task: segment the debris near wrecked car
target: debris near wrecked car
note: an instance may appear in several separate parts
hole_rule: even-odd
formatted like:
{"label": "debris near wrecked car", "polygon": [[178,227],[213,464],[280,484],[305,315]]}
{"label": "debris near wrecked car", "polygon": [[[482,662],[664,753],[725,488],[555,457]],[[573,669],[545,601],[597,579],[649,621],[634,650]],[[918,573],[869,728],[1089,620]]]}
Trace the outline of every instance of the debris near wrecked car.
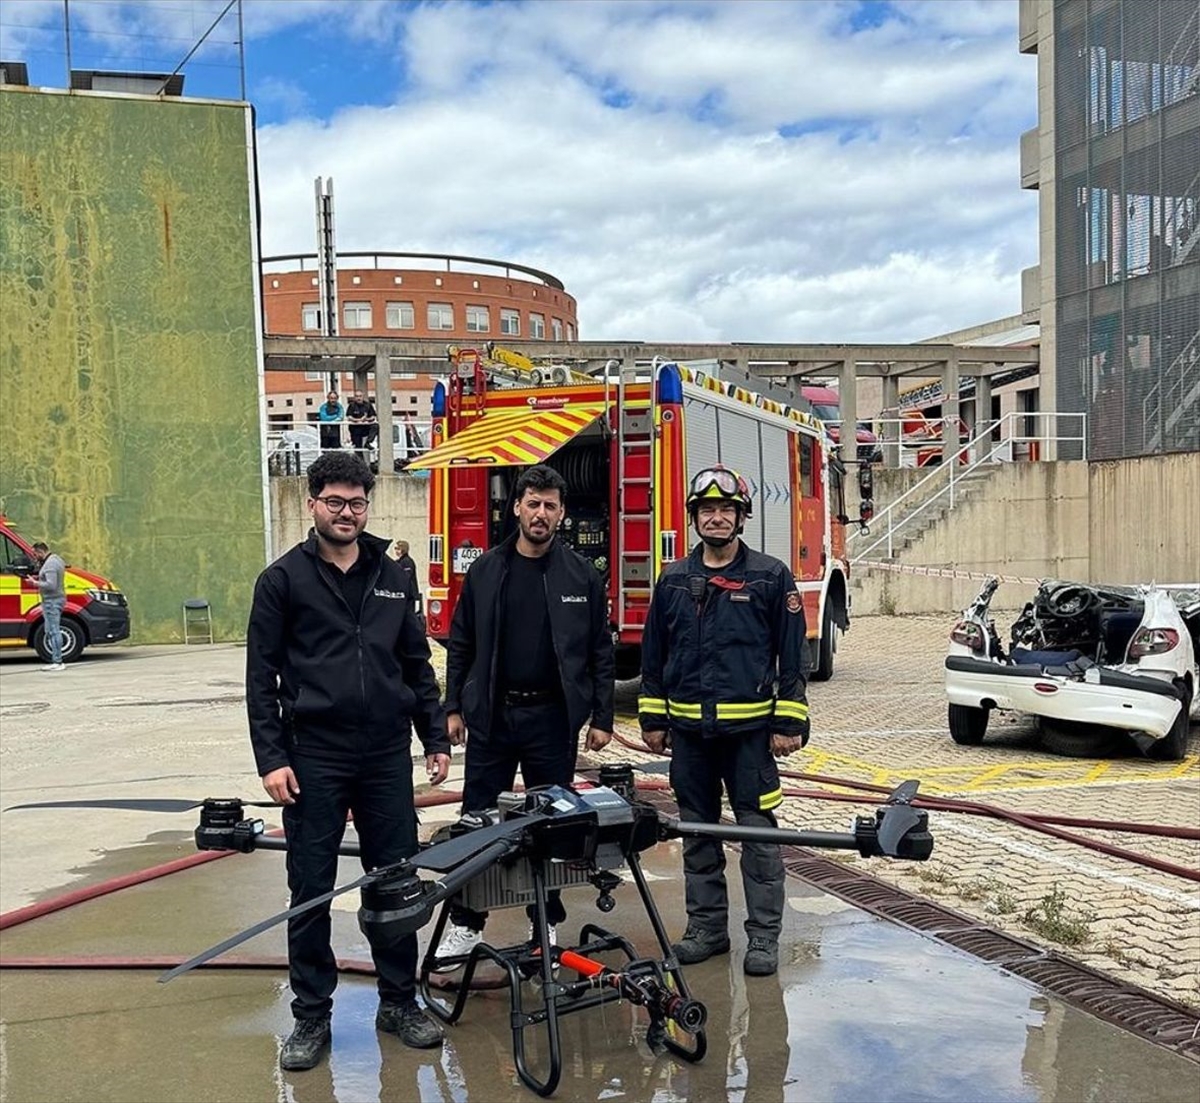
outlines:
{"label": "debris near wrecked car", "polygon": [[991,576],[951,631],[945,670],[950,735],[960,745],[978,745],[983,741],[992,709],[1034,714],[1041,719],[1044,746],[1068,754],[1096,754],[1123,732],[1151,759],[1180,760],[1186,753],[1190,716],[1197,712],[1200,644],[1200,584],[1123,586],[1044,580],[1011,627],[1009,648],[1006,653],[988,607],[1000,581]]}

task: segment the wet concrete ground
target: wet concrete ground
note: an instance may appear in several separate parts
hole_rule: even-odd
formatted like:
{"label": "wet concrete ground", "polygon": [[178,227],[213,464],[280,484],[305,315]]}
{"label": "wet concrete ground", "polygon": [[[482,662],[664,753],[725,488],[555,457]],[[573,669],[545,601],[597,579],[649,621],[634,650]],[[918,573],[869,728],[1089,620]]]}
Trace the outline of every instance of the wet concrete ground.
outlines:
{"label": "wet concrete ground", "polygon": [[[980,1100],[1198,1102],[1196,1065],[1056,1001],[1025,981],[791,881],[784,938],[785,956],[778,978],[747,980],[741,973],[739,930],[733,955],[688,968],[689,982],[709,1008],[708,1055],[694,1067],[649,1052],[644,1011],[616,1004],[564,1018],[563,1100]],[[194,973],[166,986],[155,983],[160,970],[0,972],[0,1103],[70,1100],[522,1100],[536,1098],[515,1078],[505,993],[475,993],[442,1052],[419,1053],[375,1032],[373,981],[348,975],[338,990],[331,1060],[309,1074],[280,1073],[278,1043],[291,1027],[285,972],[277,968]],[[244,650],[220,646],[99,649],[61,675],[41,674],[33,657],[5,656],[0,665],[0,804],[85,797],[260,797],[247,743],[241,691]],[[0,934],[0,955],[166,955],[178,961],[287,905],[282,854],[236,855],[52,915]],[[874,654],[907,654],[880,628],[840,654],[838,678],[812,690],[824,721],[800,762],[882,781],[918,772],[947,785],[946,768],[994,771],[1009,747],[954,749],[942,730],[906,734],[915,688],[896,702],[901,672]],[[92,811],[4,813],[0,820],[0,910],[7,911],[74,887],[192,853],[193,817]],[[1158,782],[1162,764],[1124,765],[1121,786],[1060,786],[1065,802],[1043,810],[1071,812],[1095,796],[1139,804],[1144,817],[1185,819],[1196,790],[1194,757],[1171,782]],[[965,844],[941,815],[934,861],[916,868],[871,862],[869,872],[886,877],[948,870],[933,887],[956,883],[989,855],[994,835]],[[651,935],[631,887],[610,916],[599,915],[590,888],[567,893],[573,917],[602,922],[652,952]],[[646,859],[667,926],[677,936],[684,924],[678,848],[662,845]],[[1190,910],[1154,942],[1156,967],[1195,960],[1194,910]],[[370,957],[355,920],[356,894],[347,894],[335,912],[336,951],[350,960]],[[1052,871],[1079,867],[1081,882],[1148,931],[1122,889],[1083,870],[1073,850]],[[853,810],[843,804],[817,816],[811,803],[795,802],[796,826],[844,829]],[[523,938],[523,912],[497,912],[490,930],[502,944]],[[238,954],[283,957],[282,927],[239,947]],[[945,713],[939,685],[920,681],[922,716]],[[1021,752],[1020,769],[1059,769],[1069,764]],[[1023,884],[1039,885],[1040,868],[1016,871]],[[443,808],[426,814],[426,825],[453,815]],[[344,880],[357,876],[357,864],[347,859]],[[742,914],[735,884],[733,916]]]}
{"label": "wet concrete ground", "polygon": [[[563,1018],[564,1073],[555,1098],[565,1101],[618,1100],[877,1101],[1186,1101],[1195,1099],[1196,1070],[1192,1064],[1041,994],[1036,988],[938,943],[881,921],[790,879],[781,968],[776,978],[745,978],[740,970],[744,936],[734,929],[734,953],[687,969],[694,996],[708,1006],[708,1054],[697,1066],[653,1054],[646,1045],[646,1014],[629,1004],[610,1004]],[[310,1073],[284,1073],[277,1066],[279,1042],[291,1025],[284,970],[197,971],[162,986],[157,969],[3,971],[0,1098],[6,1101],[277,1100],[345,1102],[533,1100],[515,1074],[506,991],[476,992],[441,1051],[417,1052],[374,1030],[375,992],[371,978],[344,975],[336,994],[331,1059]],[[7,931],[0,938],[3,958],[21,955],[189,955],[286,904],[282,855],[261,852],[223,859],[85,903]],[[595,910],[592,888],[568,890],[569,926],[592,920],[631,937],[642,953],[653,954],[653,935],[632,885],[617,889],[618,907],[606,916]],[[190,853],[190,838],[171,830],[146,845],[106,854],[86,878],[96,880]],[[668,929],[676,930],[683,914],[678,844],[648,851],[646,869]],[[353,918],[358,893],[349,893],[334,910],[338,957],[367,960],[370,954]],[[525,937],[523,909],[494,912],[488,935],[502,945]],[[279,927],[234,950],[239,955],[282,956],[284,932]],[[544,1032],[528,1030],[531,1068],[544,1069]],[[342,879],[357,875],[354,860],[346,859]],[[735,882],[733,916],[742,914]]]}

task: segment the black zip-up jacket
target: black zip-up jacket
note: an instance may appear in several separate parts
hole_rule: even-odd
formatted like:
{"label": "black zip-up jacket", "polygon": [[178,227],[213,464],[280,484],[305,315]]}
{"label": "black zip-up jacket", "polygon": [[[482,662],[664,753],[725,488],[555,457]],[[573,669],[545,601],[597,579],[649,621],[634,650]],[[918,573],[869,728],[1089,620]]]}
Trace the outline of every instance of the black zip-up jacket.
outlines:
{"label": "black zip-up jacket", "polygon": [[643,633],[642,683],[638,719],[644,731],[676,730],[708,737],[742,734],[767,728],[775,735],[809,737],[809,723],[805,672],[806,626],[802,603],[790,569],[778,559],[741,545],[736,558],[715,578],[703,565],[703,544],[698,544],[688,557],[665,567],[656,583]]}
{"label": "black zip-up jacket", "polygon": [[[615,665],[604,580],[592,565],[556,538],[548,552],[544,580],[551,633],[572,734],[577,734],[586,722],[603,731],[612,731]],[[447,646],[445,711],[461,713],[472,739],[485,738],[490,728],[497,678],[504,591],[517,538],[515,533],[495,548],[489,550],[469,567],[453,616]]]}
{"label": "black zip-up jacket", "polygon": [[360,756],[408,744],[410,717],[427,754],[451,753],[425,630],[412,610],[405,571],[384,553],[389,542],[364,532],[358,538],[368,578],[359,616],[355,616],[335,582],[326,575],[318,558],[316,533],[266,568],[257,580],[247,634],[246,691],[251,740],[260,777],[288,764],[296,753],[329,757]]}

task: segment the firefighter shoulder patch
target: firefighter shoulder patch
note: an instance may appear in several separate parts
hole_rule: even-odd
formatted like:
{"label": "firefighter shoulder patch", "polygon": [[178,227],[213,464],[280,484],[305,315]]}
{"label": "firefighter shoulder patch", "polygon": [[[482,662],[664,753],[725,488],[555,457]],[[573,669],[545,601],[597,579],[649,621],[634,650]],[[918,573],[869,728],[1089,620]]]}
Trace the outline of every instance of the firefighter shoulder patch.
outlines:
{"label": "firefighter shoulder patch", "polygon": [[801,612],[802,608],[802,598],[798,592],[792,592],[787,595],[786,601],[786,605],[789,612],[795,614]]}

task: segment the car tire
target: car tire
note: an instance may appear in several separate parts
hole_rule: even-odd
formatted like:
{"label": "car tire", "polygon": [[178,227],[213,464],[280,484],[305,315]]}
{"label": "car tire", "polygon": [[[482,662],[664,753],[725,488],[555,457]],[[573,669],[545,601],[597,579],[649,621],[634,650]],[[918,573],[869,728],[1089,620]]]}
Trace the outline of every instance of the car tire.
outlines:
{"label": "car tire", "polygon": [[[72,617],[64,616],[61,621],[62,647],[62,662],[67,663],[74,662],[80,658],[86,644],[86,636],[81,626]],[[39,621],[32,634],[31,644],[43,662],[49,663],[52,659],[44,621]]]}
{"label": "car tire", "polygon": [[989,719],[989,710],[981,707],[961,705],[951,703],[948,707],[948,726],[951,737],[956,744],[967,746],[977,746],[983,743]]}
{"label": "car tire", "polygon": [[1175,684],[1181,699],[1181,710],[1170,730],[1165,737],[1155,742],[1146,752],[1148,758],[1165,761],[1180,761],[1186,755],[1190,724],[1189,716],[1191,703],[1191,696],[1185,683],[1178,681]]}
{"label": "car tire", "polygon": [[808,679],[815,682],[828,681],[833,677],[835,644],[835,629],[830,604],[827,599],[822,617],[820,638],[814,643],[815,660]]}
{"label": "car tire", "polygon": [[1102,726],[1077,722],[1042,718],[1040,726],[1042,747],[1046,751],[1066,757],[1081,758],[1103,758],[1119,756],[1126,751],[1127,745],[1122,733]]}

